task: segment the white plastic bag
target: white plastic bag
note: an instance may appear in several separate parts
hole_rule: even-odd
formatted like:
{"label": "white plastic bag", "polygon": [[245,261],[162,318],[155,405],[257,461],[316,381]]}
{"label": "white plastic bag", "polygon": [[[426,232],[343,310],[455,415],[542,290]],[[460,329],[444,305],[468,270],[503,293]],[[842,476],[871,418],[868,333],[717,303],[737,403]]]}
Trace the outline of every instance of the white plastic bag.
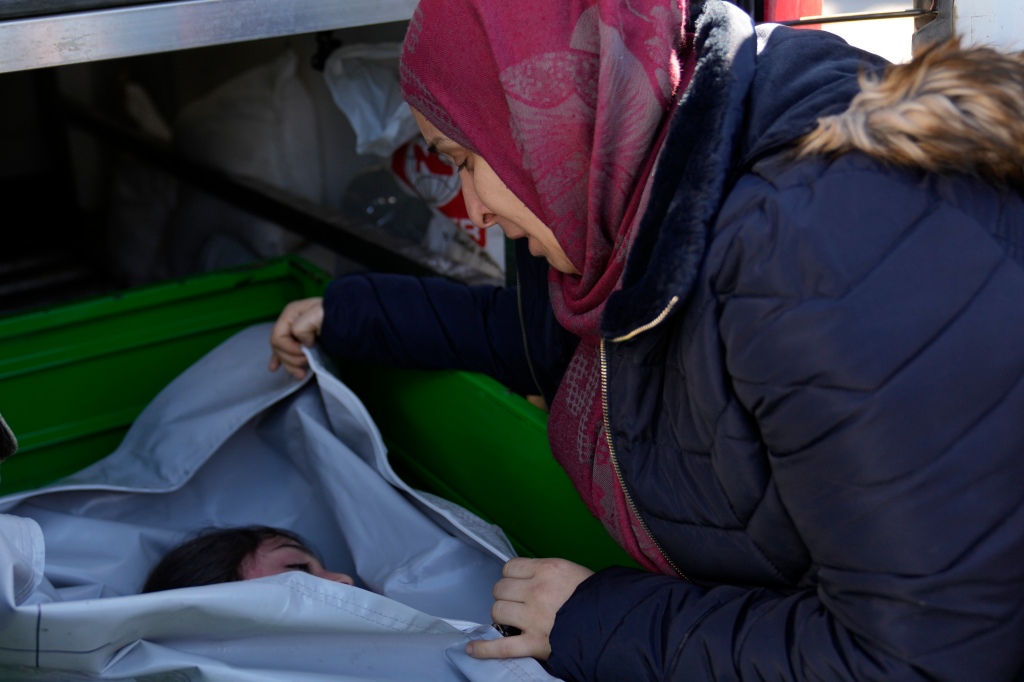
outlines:
{"label": "white plastic bag", "polygon": [[326,61],[324,71],[325,82],[336,104],[347,116],[356,134],[356,151],[360,154],[370,153],[387,158],[401,145],[418,134],[418,128],[410,110],[402,98],[399,77],[398,63],[401,47],[400,43],[382,43],[378,44],[355,44],[338,48]]}
{"label": "white plastic bag", "polygon": [[235,175],[260,180],[296,196],[316,202],[322,201],[323,193],[318,128],[312,96],[298,74],[298,58],[292,50],[286,50],[275,60],[245,72],[229,80],[183,109],[174,125],[175,149],[186,157],[224,170]]}
{"label": "white plastic bag", "polygon": [[[185,157],[242,178],[255,180],[285,191],[290,195],[321,204],[324,192],[318,121],[312,97],[298,73],[299,61],[295,53],[288,49],[273,61],[247,71],[227,81],[183,109],[174,124],[174,147]],[[166,255],[172,277],[237,265],[257,259],[276,257],[295,251],[305,242],[302,237],[271,222],[248,213],[188,184],[181,189],[167,228]]]}

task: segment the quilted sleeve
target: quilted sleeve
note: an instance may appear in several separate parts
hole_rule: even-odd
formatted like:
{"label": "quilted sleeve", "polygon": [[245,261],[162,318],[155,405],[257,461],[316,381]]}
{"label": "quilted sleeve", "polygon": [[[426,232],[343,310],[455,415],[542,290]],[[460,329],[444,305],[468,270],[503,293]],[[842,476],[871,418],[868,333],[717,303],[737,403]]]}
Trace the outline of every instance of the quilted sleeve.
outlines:
{"label": "quilted sleeve", "polygon": [[343,276],[331,283],[324,297],[325,319],[320,339],[326,351],[334,356],[416,369],[458,369],[487,373],[518,392],[537,393],[527,366],[514,289],[484,286],[472,287],[443,279],[374,273]]}
{"label": "quilted sleeve", "polygon": [[469,286],[449,280],[380,273],[362,273],[341,277],[332,282],[324,296],[325,317],[320,339],[327,352],[338,357],[418,369],[455,369],[485,373],[521,395],[540,394],[550,403],[578,339],[557,325],[547,294],[547,262],[529,254],[525,239],[515,244],[519,285],[515,287]]}

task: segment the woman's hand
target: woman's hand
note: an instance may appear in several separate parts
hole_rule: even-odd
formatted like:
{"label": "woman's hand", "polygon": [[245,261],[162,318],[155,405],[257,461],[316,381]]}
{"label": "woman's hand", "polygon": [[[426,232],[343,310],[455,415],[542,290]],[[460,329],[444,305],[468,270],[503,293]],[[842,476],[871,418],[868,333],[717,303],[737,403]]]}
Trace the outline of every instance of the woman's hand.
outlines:
{"label": "woman's hand", "polygon": [[493,592],[496,601],[491,612],[494,622],[515,627],[521,630],[522,634],[495,640],[475,640],[467,646],[467,653],[476,658],[531,657],[545,661],[551,652],[549,637],[557,612],[573,593],[578,585],[594,573],[590,569],[562,559],[545,559],[513,558],[504,565],[502,579],[496,583]]}
{"label": "woman's hand", "polygon": [[305,378],[308,363],[302,351],[303,346],[313,347],[322,327],[324,315],[322,298],[318,297],[294,301],[286,305],[275,324],[271,333],[270,342],[273,353],[268,366],[270,371],[275,371],[282,366],[289,374],[298,379]]}

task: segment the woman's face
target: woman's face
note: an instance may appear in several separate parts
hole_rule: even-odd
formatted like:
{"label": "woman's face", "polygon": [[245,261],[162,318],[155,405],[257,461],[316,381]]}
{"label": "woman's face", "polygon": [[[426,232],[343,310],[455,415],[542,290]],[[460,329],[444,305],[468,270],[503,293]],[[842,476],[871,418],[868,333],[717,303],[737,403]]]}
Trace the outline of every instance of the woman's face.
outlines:
{"label": "woman's face", "polygon": [[478,228],[486,228],[497,224],[510,239],[527,238],[530,254],[545,258],[554,269],[567,274],[580,274],[556,240],[553,233],[497,176],[483,157],[470,151],[448,138],[413,108],[414,116],[425,139],[432,150],[450,160],[458,167],[462,190],[469,217]]}
{"label": "woman's face", "polygon": [[242,579],[247,580],[276,575],[292,571],[303,571],[316,577],[353,586],[354,582],[350,575],[325,570],[318,559],[305,547],[286,537],[277,536],[263,540],[254,553],[244,558],[239,571]]}

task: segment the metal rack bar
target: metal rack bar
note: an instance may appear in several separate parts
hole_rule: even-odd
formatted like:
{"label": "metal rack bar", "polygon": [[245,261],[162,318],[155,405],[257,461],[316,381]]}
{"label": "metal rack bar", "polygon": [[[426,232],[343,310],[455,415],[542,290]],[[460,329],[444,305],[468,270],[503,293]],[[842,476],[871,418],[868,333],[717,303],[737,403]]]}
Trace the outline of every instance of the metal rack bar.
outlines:
{"label": "metal rack bar", "polygon": [[15,19],[0,21],[0,73],[185,49],[404,20],[411,17],[417,0],[177,0]]}
{"label": "metal rack bar", "polygon": [[471,284],[502,284],[499,280],[487,276],[474,268],[453,262],[420,246],[402,241],[372,227],[358,224],[334,211],[314,203],[297,198],[277,188],[255,180],[232,176],[220,170],[180,157],[166,144],[120,126],[86,107],[66,101],[61,108],[69,123],[241,209],[270,221],[313,242],[326,247],[372,270],[427,276],[441,276]]}
{"label": "metal rack bar", "polygon": [[817,25],[821,24],[888,19],[911,18],[936,15],[938,11],[926,9],[907,9],[907,10],[883,12],[855,13],[801,17],[800,19],[777,22],[782,25],[791,26]]}

